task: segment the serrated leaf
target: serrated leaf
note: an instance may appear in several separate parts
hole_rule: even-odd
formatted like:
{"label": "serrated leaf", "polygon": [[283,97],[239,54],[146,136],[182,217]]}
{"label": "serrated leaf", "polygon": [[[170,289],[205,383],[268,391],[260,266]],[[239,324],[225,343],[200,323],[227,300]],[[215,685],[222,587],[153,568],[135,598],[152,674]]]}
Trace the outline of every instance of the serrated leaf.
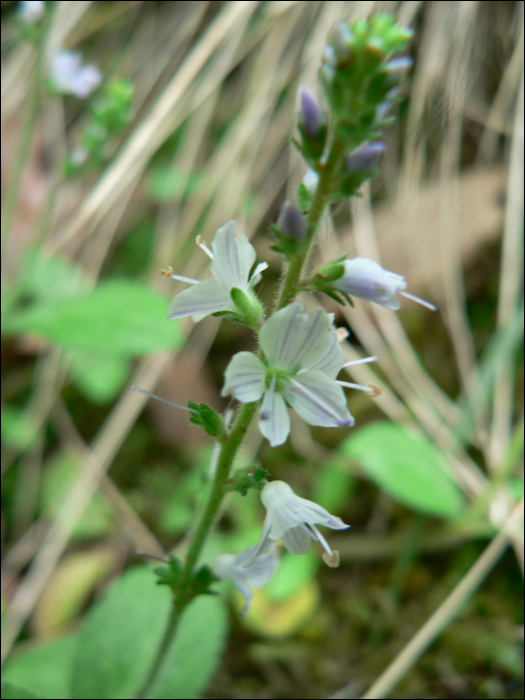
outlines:
{"label": "serrated leaf", "polygon": [[178,322],[166,321],[168,301],[142,283],[126,280],[107,280],[100,283],[92,292],[78,295],[62,302],[38,304],[24,312],[20,312],[9,325],[9,332],[38,332],[52,342],[70,349],[121,357],[132,357],[179,346],[183,341]]}
{"label": "serrated leaf", "polygon": [[446,470],[446,458],[435,445],[423,437],[413,434],[401,426],[393,423],[378,422],[358,430],[341,445],[340,450],[345,456],[358,462],[369,478],[385,491],[401,503],[424,513],[445,518],[454,518],[461,512],[464,502],[461,492]]}
{"label": "serrated leaf", "polygon": [[175,639],[168,653],[157,683],[150,697],[160,699],[189,699],[201,697],[217,667],[225,644],[227,625],[227,618],[223,603],[218,597],[199,596],[182,613]]}
{"label": "serrated leaf", "polygon": [[155,576],[148,567],[130,570],[116,581],[85,617],[79,633],[79,652],[73,663],[72,684],[72,698],[132,698],[144,681],[160,642],[169,614],[171,596],[168,589],[155,585]]}
{"label": "serrated leaf", "polygon": [[[18,648],[14,654],[8,660],[2,672],[3,681],[12,683],[13,685],[25,688],[25,690],[36,694],[36,697],[64,699],[71,698],[70,687],[70,678],[72,661],[77,648],[78,635],[65,635],[49,643],[28,646],[22,650]],[[27,697],[21,695],[15,697]]]}

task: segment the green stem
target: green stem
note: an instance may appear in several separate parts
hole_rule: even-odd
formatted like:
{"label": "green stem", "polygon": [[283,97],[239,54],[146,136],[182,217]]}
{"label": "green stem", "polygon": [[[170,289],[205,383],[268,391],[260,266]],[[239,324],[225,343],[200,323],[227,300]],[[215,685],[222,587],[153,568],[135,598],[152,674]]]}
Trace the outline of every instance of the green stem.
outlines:
{"label": "green stem", "polygon": [[[137,697],[144,698],[150,693],[157,681],[176,631],[178,620],[182,611],[192,600],[190,588],[194,569],[206,539],[215,521],[224,497],[234,458],[241,443],[249,428],[259,406],[259,402],[241,405],[234,424],[228,436],[222,444],[209,497],[193,535],[186,557],[179,594],[175,603],[163,638],[147,679]],[[337,164],[341,154],[338,144],[334,141],[328,159],[321,171],[317,191],[307,218],[308,234],[303,252],[295,257],[290,263],[284,277],[275,310],[282,308],[293,301],[297,293],[304,267],[307,261],[314,237],[328,200],[329,189],[333,171]],[[259,357],[263,356],[260,350]]]}
{"label": "green stem", "polygon": [[175,634],[178,620],[182,611],[191,601],[191,595],[188,595],[194,569],[207,536],[215,520],[225,494],[226,487],[234,457],[249,427],[258,407],[258,402],[241,405],[234,425],[228,437],[222,445],[215,471],[213,482],[206,506],[201,516],[200,521],[194,533],[185,561],[181,586],[181,593],[173,607],[167,627],[147,679],[136,697],[145,699],[156,683]]}
{"label": "green stem", "polygon": [[26,165],[38,112],[44,57],[44,50],[46,33],[43,29],[38,40],[35,62],[35,69],[27,114],[12,172],[8,180],[7,188],[2,209],[1,238],[1,248],[3,257],[17,204],[22,176]]}
{"label": "green stem", "polygon": [[303,252],[297,254],[290,262],[285,276],[283,280],[274,311],[279,310],[292,303],[298,292],[302,276],[310,255],[315,235],[327,205],[332,176],[342,154],[342,150],[338,141],[334,139],[326,163],[319,172],[320,177],[314,198],[307,216],[307,236]]}

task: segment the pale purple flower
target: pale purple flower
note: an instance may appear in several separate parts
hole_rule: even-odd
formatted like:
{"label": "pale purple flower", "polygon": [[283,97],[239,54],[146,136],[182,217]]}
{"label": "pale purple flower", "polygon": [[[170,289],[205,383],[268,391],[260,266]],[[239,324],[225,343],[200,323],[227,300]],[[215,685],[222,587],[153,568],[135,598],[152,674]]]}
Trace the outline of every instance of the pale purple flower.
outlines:
{"label": "pale purple flower", "polygon": [[233,396],[244,404],[262,400],[259,418],[259,429],[273,447],[284,443],[290,431],[290,420],[287,403],[310,425],[329,427],[351,427],[355,421],[347,409],[345,393],[336,381],[337,374],[345,364],[345,358],[339,347],[336,332],[331,323],[333,317],[321,308],[306,314],[302,302],[295,302],[271,315],[261,328],[259,339],[265,358],[264,362],[249,351],[235,354],[226,370],[222,396]]}
{"label": "pale purple flower", "polygon": [[345,260],[339,263],[345,267],[343,276],[331,283],[332,287],[349,295],[371,301],[387,308],[396,310],[400,308],[400,303],[396,296],[397,294],[413,300],[432,310],[436,310],[435,306],[404,291],[407,285],[404,278],[397,274],[385,270],[377,263],[371,260],[363,258],[357,258],[350,260]]}
{"label": "pale purple flower", "polygon": [[260,588],[267,584],[273,576],[279,565],[278,545],[274,543],[269,547],[267,551],[250,564],[256,548],[255,546],[248,548],[238,555],[224,554],[216,557],[212,566],[212,571],[218,578],[231,580],[235,586],[243,596],[245,600],[245,604],[241,613],[243,617],[248,611],[253,597],[252,588]]}
{"label": "pale purple flower", "polygon": [[190,288],[182,291],[174,297],[169,308],[168,319],[173,319],[189,316],[196,322],[210,314],[225,311],[240,313],[232,299],[231,292],[233,288],[240,289],[253,304],[258,304],[252,288],[260,279],[260,273],[268,267],[266,263],[259,264],[250,276],[250,271],[255,261],[256,252],[244,234],[236,237],[236,222],[232,220],[218,230],[212,244],[212,252],[208,250],[204,244],[199,244],[212,260],[211,271],[215,279],[200,281],[175,275],[172,278],[191,284]]}
{"label": "pale purple flower", "polygon": [[71,94],[81,99],[85,99],[100,83],[102,79],[102,74],[95,66],[88,64],[82,65],[82,57],[80,53],[62,50],[56,53],[51,57],[50,64],[50,79],[57,91],[66,94]]}
{"label": "pale purple flower", "polygon": [[331,548],[317,528],[318,524],[336,530],[350,528],[339,517],[331,515],[326,509],[311,501],[300,497],[295,494],[289,485],[282,481],[277,480],[266,484],[261,492],[261,500],[267,511],[260,539],[254,550],[250,561],[254,562],[267,548],[271,542],[281,540],[288,551],[295,555],[304,555],[309,551],[311,540],[319,541],[324,549],[323,560],[329,565],[338,566],[338,553]]}

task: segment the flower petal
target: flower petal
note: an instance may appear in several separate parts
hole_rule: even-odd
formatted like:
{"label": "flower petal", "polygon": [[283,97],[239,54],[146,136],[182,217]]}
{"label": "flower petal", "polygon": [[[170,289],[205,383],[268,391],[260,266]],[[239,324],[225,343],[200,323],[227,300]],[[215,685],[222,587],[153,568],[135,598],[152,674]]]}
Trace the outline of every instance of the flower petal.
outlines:
{"label": "flower petal", "polygon": [[234,355],[225,371],[225,381],[224,386],[221,392],[221,396],[228,396],[232,395],[238,400],[244,403],[250,403],[258,400],[262,397],[264,390],[266,371],[262,362],[252,353],[244,351]]}
{"label": "flower petal", "polygon": [[217,280],[229,289],[236,287],[244,291],[248,290],[249,273],[254,263],[256,256],[255,250],[244,234],[236,239],[236,222],[232,220],[218,230],[212,244],[214,258],[210,270]]}
{"label": "flower petal", "polygon": [[272,365],[285,369],[308,367],[322,358],[329,341],[329,317],[322,308],[308,314],[304,313],[304,305],[300,302],[295,302],[275,313],[265,322],[260,333],[260,340],[261,346]]}
{"label": "flower petal", "polygon": [[207,315],[220,311],[237,311],[235,306],[230,296],[229,289],[223,285],[213,280],[208,280],[198,283],[189,288],[182,291],[175,296],[171,302],[168,315],[168,319],[174,319],[189,316],[195,316],[194,320],[199,320]]}
{"label": "flower petal", "polygon": [[304,525],[299,525],[289,529],[283,534],[282,539],[284,545],[289,552],[295,555],[302,555],[307,554],[310,548],[312,537],[307,530]]}
{"label": "flower petal", "polygon": [[260,410],[259,419],[259,428],[262,435],[268,439],[272,447],[283,444],[286,440],[290,431],[290,417],[284,400],[281,395],[275,392],[275,385],[276,381],[274,377],[270,386],[266,393]]}
{"label": "flower petal", "polygon": [[329,427],[348,427],[353,425],[355,421],[348,411],[345,396],[342,388],[320,371],[310,370],[298,374],[287,382],[284,393],[284,397],[291,407],[310,425]]}
{"label": "flower petal", "polygon": [[356,258],[351,260],[344,260],[342,263],[345,269],[344,275],[333,283],[333,288],[342,290],[349,295],[359,297],[379,304],[387,308],[396,310],[400,308],[400,304],[395,295],[406,288],[406,283],[403,277],[394,273],[384,270],[377,262],[363,258]]}
{"label": "flower petal", "polygon": [[315,370],[320,371],[327,375],[330,379],[334,380],[347,360],[341,350],[335,329],[332,327],[330,330],[330,336],[328,344],[322,357],[315,363],[305,368],[308,370]]}

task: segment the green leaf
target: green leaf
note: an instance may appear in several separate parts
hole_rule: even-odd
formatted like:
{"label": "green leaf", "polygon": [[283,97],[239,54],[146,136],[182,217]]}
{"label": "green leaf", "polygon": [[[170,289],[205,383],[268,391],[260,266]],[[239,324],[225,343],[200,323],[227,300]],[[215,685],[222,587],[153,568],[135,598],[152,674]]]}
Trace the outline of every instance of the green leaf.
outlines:
{"label": "green leaf", "polygon": [[464,502],[461,492],[446,471],[445,462],[446,458],[435,445],[425,438],[413,434],[397,424],[379,421],[356,432],[342,444],[340,450],[345,456],[358,462],[369,478],[398,501],[418,511],[445,518],[454,518],[461,512]]}
{"label": "green leaf", "polygon": [[22,687],[35,695],[19,695],[10,697],[36,697],[64,699],[71,698],[70,687],[70,680],[72,661],[77,649],[78,635],[65,635],[49,643],[27,646],[22,652],[20,647],[15,648],[15,653],[8,660],[2,673],[3,681],[9,682],[16,686]]}
{"label": "green leaf", "polygon": [[168,305],[167,300],[141,283],[125,280],[107,280],[100,283],[93,291],[59,303],[39,304],[17,315],[10,324],[9,332],[38,332],[52,342],[70,349],[121,357],[131,357],[180,346],[182,337],[178,323],[166,320]]}
{"label": "green leaf", "polygon": [[170,606],[170,594],[167,588],[155,586],[155,578],[150,569],[144,567],[129,571],[116,581],[86,616],[79,633],[79,651],[73,663],[72,684],[73,698],[132,698],[144,681],[158,647],[168,619]]}
{"label": "green leaf", "polygon": [[112,401],[121,390],[129,374],[130,368],[129,359],[91,354],[77,351],[71,353],[69,367],[74,383],[88,400],[96,404],[103,404]]}
{"label": "green leaf", "polygon": [[199,596],[186,608],[181,617],[176,637],[168,653],[157,684],[150,697],[160,699],[189,699],[201,697],[217,668],[224,647],[227,628],[227,618],[223,603],[218,597],[206,596]]}
{"label": "green leaf", "polygon": [[24,450],[29,444],[37,432],[38,426],[33,421],[27,412],[11,405],[7,404],[3,404],[1,408],[1,433],[2,441],[8,446]]}
{"label": "green leaf", "polygon": [[43,697],[14,685],[8,682],[2,682],[1,689],[1,696],[2,700],[21,700],[39,698]]}
{"label": "green leaf", "polygon": [[47,257],[38,249],[30,249],[25,257],[19,282],[19,292],[33,296],[40,301],[54,302],[73,297],[79,290],[81,273],[79,269],[67,261],[59,257]]}
{"label": "green leaf", "polygon": [[311,204],[311,196],[309,191],[303,183],[300,183],[298,187],[297,194],[297,198],[299,207],[303,213],[308,212],[310,208]]}

